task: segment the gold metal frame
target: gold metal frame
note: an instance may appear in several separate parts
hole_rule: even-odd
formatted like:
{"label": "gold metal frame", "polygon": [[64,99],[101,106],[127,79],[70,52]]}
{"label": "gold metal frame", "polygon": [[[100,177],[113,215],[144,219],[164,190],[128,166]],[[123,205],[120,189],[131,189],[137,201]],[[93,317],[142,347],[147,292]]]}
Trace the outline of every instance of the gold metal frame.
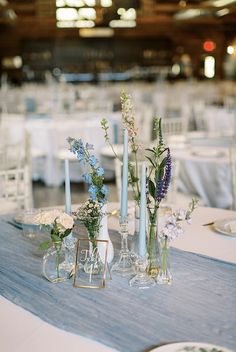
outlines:
{"label": "gold metal frame", "polygon": [[[106,240],[91,240],[87,238],[78,238],[77,242],[76,251],[76,256],[75,263],[74,282],[73,284],[75,288],[87,288],[91,289],[98,288],[98,289],[105,288],[106,286],[106,281],[107,269],[111,280],[111,276],[107,261],[108,245],[108,241]],[[105,254],[104,269],[102,276],[101,283],[101,285],[85,285],[77,284],[76,280],[77,276],[77,269],[80,270],[78,267],[78,263],[80,262],[80,254],[81,242],[94,243],[104,243],[106,246]]]}

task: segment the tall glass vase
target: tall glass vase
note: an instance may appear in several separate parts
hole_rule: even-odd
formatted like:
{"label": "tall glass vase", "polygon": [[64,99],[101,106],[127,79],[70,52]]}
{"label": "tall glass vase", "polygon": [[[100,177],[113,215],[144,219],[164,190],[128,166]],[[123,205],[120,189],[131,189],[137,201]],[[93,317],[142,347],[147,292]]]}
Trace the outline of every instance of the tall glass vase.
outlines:
{"label": "tall glass vase", "polygon": [[88,237],[90,241],[89,244],[89,249],[85,259],[84,266],[84,271],[89,274],[96,275],[100,274],[103,270],[104,266],[102,260],[99,253],[98,246],[96,240],[98,236],[99,229],[98,226],[88,226],[87,229]]}
{"label": "tall glass vase", "polygon": [[150,276],[154,278],[156,278],[159,272],[160,268],[160,259],[161,253],[160,248],[160,244],[158,236],[158,231],[157,218],[156,218],[149,221],[148,232],[148,264],[147,271]]}
{"label": "tall glass vase", "polygon": [[157,276],[157,283],[160,284],[171,284],[172,282],[172,275],[170,262],[169,251],[169,246],[168,239],[165,235],[165,237],[161,239],[160,244],[161,242],[161,266]]}
{"label": "tall glass vase", "polygon": [[75,251],[76,244],[76,240],[72,232],[67,236],[65,237],[63,241],[65,248],[65,261],[64,266],[65,264],[65,270],[70,274],[68,275],[72,275],[74,271],[75,261],[75,255],[76,249]]}

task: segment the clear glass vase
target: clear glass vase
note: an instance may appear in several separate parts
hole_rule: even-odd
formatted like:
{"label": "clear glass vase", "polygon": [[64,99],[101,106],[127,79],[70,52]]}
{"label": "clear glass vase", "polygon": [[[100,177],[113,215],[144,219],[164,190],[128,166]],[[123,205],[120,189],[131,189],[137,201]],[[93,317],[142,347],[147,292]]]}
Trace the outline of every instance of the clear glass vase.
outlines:
{"label": "clear glass vase", "polygon": [[158,236],[158,231],[157,218],[153,219],[151,220],[153,221],[149,221],[148,232],[148,264],[147,271],[150,276],[154,278],[156,278],[160,270],[161,265],[160,262],[161,252],[160,248],[160,244]]}
{"label": "clear glass vase", "polygon": [[161,266],[157,276],[157,283],[160,284],[171,284],[173,279],[171,269],[169,251],[169,245],[167,237],[165,235],[165,238],[161,239],[160,244],[161,242]]}
{"label": "clear glass vase", "polygon": [[75,263],[76,244],[76,240],[72,232],[67,236],[65,237],[63,241],[65,248],[65,261],[64,266],[65,264],[65,269],[69,274],[71,277],[74,271]]}
{"label": "clear glass vase", "polygon": [[85,273],[92,275],[98,275],[102,273],[104,269],[104,264],[101,257],[98,249],[98,245],[96,241],[96,239],[98,236],[98,228],[88,227],[90,228],[87,228],[88,237],[90,241],[89,244],[89,249],[85,259],[84,265],[83,270],[84,268]]}
{"label": "clear glass vase", "polygon": [[64,266],[66,256],[65,245],[61,242],[54,242],[52,247],[49,248],[43,258],[43,274],[48,281],[55,283],[62,282],[69,278],[68,271],[65,270],[65,264]]}

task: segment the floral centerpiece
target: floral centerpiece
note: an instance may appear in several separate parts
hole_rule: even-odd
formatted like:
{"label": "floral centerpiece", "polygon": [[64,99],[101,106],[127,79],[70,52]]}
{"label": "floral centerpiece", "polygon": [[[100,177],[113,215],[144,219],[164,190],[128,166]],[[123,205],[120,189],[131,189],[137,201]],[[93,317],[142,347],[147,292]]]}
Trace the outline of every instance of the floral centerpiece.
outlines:
{"label": "floral centerpiece", "polygon": [[69,137],[67,140],[70,146],[70,151],[75,154],[79,162],[87,166],[88,166],[89,171],[83,175],[84,182],[88,184],[88,188],[89,198],[82,206],[75,215],[85,226],[88,231],[89,239],[95,239],[96,235],[95,234],[99,230],[101,218],[103,214],[103,206],[107,203],[108,187],[104,183],[104,169],[99,166],[98,160],[91,152],[94,148],[92,144],[84,143],[81,139],[77,139]]}
{"label": "floral centerpiece", "polygon": [[49,210],[41,213],[37,215],[35,219],[35,223],[50,233],[50,240],[44,241],[40,246],[41,249],[47,249],[52,246],[44,256],[43,263],[43,272],[45,276],[49,281],[56,282],[64,281],[68,277],[68,273],[65,267],[65,251],[63,241],[71,232],[74,225],[74,221],[72,217],[64,212],[57,210]]}
{"label": "floral centerpiece", "polygon": [[[133,197],[136,204],[136,209],[138,209],[140,204],[140,197],[139,160],[144,157],[148,163],[147,182],[147,209],[149,217],[148,242],[148,253],[149,263],[148,270],[151,275],[156,276],[159,270],[160,266],[158,263],[158,247],[157,234],[158,210],[160,207],[161,203],[167,195],[171,180],[172,172],[172,160],[169,147],[165,145],[162,132],[162,120],[159,118],[154,119],[154,131],[156,134],[156,144],[152,147],[143,149],[138,137],[138,129],[136,125],[134,109],[132,103],[131,96],[123,92],[121,96],[122,122],[123,128],[128,130],[129,144],[131,152],[131,158],[132,162],[129,162],[128,168],[129,170],[129,183],[133,191]],[[104,132],[105,141],[110,145],[116,158],[119,158],[114,149],[109,137],[109,127],[107,119],[103,119],[101,122],[101,126]],[[194,200],[192,204],[196,204]]]}
{"label": "floral centerpiece", "polygon": [[92,144],[85,143],[80,139],[70,138],[67,139],[70,146],[69,148],[71,152],[75,154],[79,162],[88,167],[88,172],[82,175],[84,180],[88,185],[89,199],[84,203],[82,205],[74,215],[83,223],[87,230],[89,239],[92,246],[90,246],[90,257],[84,267],[84,270],[95,274],[99,273],[103,266],[102,262],[104,255],[102,246],[98,247],[95,239],[108,240],[108,262],[113,259],[114,251],[107,229],[107,220],[106,207],[108,192],[108,187],[104,183],[104,169],[99,166],[98,159],[90,152],[94,149]]}

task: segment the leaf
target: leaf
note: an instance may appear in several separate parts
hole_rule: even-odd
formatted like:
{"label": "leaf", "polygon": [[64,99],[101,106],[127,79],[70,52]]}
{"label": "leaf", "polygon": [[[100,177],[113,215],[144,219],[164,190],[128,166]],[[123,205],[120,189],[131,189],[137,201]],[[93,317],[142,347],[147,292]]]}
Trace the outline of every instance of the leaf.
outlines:
{"label": "leaf", "polygon": [[148,185],[149,192],[152,197],[155,198],[155,191],[156,191],[154,182],[151,180],[149,180]]}
{"label": "leaf", "polygon": [[68,236],[71,232],[72,229],[68,229],[64,232],[64,236],[62,237],[64,237]]}
{"label": "leaf", "polygon": [[42,242],[39,246],[39,247],[41,250],[45,250],[49,248],[51,242],[49,241],[46,241]]}
{"label": "leaf", "polygon": [[156,152],[152,149],[148,148],[147,148],[144,150],[154,153]]}
{"label": "leaf", "polygon": [[150,157],[146,156],[145,156],[150,162],[155,169],[156,167],[156,166],[154,162]]}
{"label": "leaf", "polygon": [[158,180],[162,179],[164,175],[164,168],[158,168],[155,173],[155,179]]}
{"label": "leaf", "polygon": [[52,241],[55,242],[60,242],[61,240],[61,238],[56,234],[52,234],[51,237]]}
{"label": "leaf", "polygon": [[164,169],[165,165],[166,166],[168,158],[167,160],[167,157],[164,157],[159,166],[161,169]]}

